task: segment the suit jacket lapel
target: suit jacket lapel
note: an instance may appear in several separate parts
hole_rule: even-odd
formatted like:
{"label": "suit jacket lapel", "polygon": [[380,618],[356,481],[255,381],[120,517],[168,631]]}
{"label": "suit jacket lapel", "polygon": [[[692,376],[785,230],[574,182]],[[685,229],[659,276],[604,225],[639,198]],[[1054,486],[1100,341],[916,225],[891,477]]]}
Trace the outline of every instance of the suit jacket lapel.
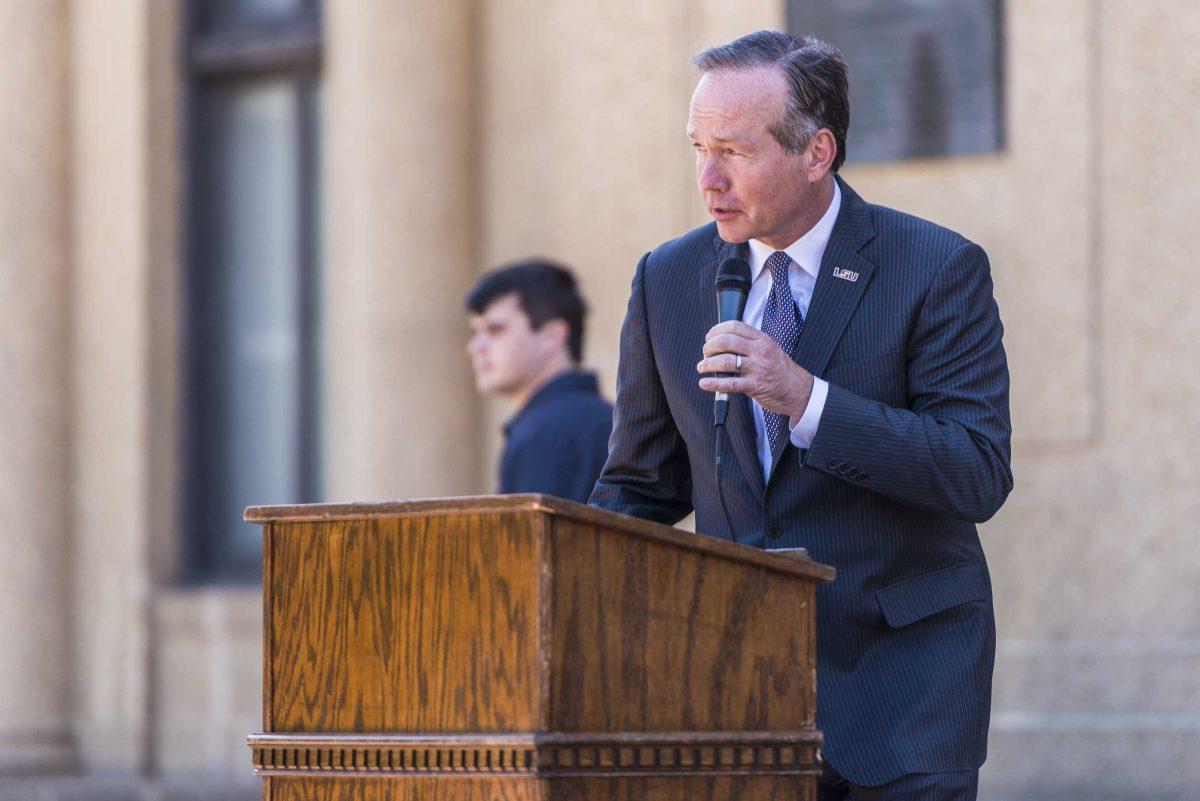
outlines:
{"label": "suit jacket lapel", "polygon": [[[872,278],[876,266],[860,254],[860,249],[874,237],[874,230],[866,203],[839,177],[837,181],[842,193],[841,208],[823,257],[802,333],[797,344],[794,360],[816,377],[822,375],[837,344]],[[771,476],[787,444],[773,452]]]}
{"label": "suit jacket lapel", "polygon": [[[765,491],[762,466],[757,453],[755,426],[749,399],[744,394],[731,394],[730,399],[730,411],[726,426],[733,450],[748,481],[760,502]],[[718,267],[726,258],[740,258],[749,262],[749,245],[727,243],[714,236],[715,256],[706,270],[701,271],[703,295],[712,299],[707,308],[710,321],[710,327],[717,324],[717,309],[715,295],[715,278]]]}

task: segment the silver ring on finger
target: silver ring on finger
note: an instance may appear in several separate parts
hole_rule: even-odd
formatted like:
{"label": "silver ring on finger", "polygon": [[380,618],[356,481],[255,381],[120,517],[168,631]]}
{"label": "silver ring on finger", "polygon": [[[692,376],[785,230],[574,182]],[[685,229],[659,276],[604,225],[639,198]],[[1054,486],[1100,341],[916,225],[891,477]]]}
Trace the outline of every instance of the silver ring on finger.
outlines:
{"label": "silver ring on finger", "polygon": [[736,354],[735,365],[735,374],[740,376],[742,368],[742,354]]}

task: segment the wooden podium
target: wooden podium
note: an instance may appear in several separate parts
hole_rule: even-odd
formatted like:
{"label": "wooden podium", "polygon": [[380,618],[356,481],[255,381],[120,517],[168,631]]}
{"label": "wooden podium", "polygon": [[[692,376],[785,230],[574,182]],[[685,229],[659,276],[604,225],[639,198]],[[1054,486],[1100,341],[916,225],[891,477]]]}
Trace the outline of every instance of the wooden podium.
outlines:
{"label": "wooden podium", "polygon": [[832,580],[833,570],[795,553],[767,552],[547,497],[527,495],[392,503],[250,508],[245,519],[264,524],[264,732],[248,737],[266,800],[383,801],[572,799],[739,801],[815,799],[816,774],[814,592],[816,582]]}

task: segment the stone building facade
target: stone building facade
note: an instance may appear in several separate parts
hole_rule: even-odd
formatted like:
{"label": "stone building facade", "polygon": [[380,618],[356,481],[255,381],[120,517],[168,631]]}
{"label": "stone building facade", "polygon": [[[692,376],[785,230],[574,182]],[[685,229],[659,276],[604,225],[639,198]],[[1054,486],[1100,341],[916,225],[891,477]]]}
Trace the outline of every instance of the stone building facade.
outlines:
{"label": "stone building facade", "polygon": [[[1200,785],[1200,554],[1191,541],[1199,515],[1200,275],[1191,262],[1200,189],[1200,69],[1192,53],[1200,39],[1200,6],[1187,0],[1008,0],[1003,13],[1005,148],[989,155],[847,166],[845,177],[866,199],[930,217],[981,243],[990,253],[1012,369],[1016,491],[982,535],[995,582],[999,636],[991,747],[981,795],[988,799],[1197,798]],[[0,798],[35,797],[145,797],[146,787],[218,787],[254,798],[244,734],[259,727],[261,602],[253,582],[197,579],[188,568],[187,479],[189,199],[186,8],[169,0],[0,0],[0,513]],[[319,461],[325,500],[391,499],[489,492],[504,410],[473,396],[460,296],[483,267],[536,252],[576,265],[592,309],[587,361],[613,386],[619,329],[634,265],[643,251],[703,221],[683,128],[694,78],[687,61],[701,47],[786,20],[783,0],[610,2],[327,0],[320,16]]]}

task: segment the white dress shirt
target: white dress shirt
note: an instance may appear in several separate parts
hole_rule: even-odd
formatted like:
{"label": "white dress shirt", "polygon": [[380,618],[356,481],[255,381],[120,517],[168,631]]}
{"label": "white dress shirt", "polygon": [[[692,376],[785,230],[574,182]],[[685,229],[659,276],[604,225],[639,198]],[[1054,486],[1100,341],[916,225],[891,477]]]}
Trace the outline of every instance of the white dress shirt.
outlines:
{"label": "white dress shirt", "polygon": [[[792,261],[789,267],[790,288],[802,316],[806,319],[821,262],[832,232],[841,205],[841,192],[835,181],[833,197],[824,215],[807,233],[784,250]],[[776,249],[753,238],[749,243],[752,282],[742,320],[761,331],[766,302],[769,298],[772,280],[770,271],[765,269],[765,261]],[[810,446],[818,428],[828,392],[828,382],[815,377],[809,403],[799,422],[791,429],[790,440],[797,448],[806,449]],[[755,401],[751,400],[754,415],[757,447],[764,474],[764,480],[769,479],[772,457],[764,423],[764,409]]]}

